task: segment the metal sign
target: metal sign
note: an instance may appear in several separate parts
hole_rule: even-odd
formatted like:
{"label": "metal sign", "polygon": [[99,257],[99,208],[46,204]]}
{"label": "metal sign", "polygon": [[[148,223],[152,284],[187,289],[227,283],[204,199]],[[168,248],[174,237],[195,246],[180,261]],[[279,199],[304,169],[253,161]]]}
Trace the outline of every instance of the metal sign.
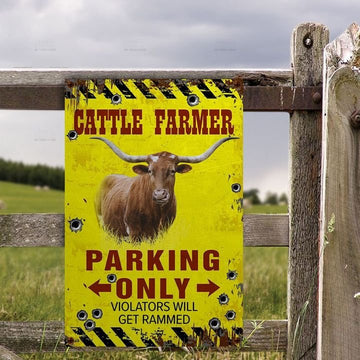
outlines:
{"label": "metal sign", "polygon": [[179,346],[203,347],[234,346],[241,342],[243,322],[242,217],[242,87],[240,81],[223,80],[183,80],[161,81],[143,80],[67,81],[65,97],[66,136],[65,140],[66,168],[65,221],[66,288],[65,295],[65,334],[69,345],[81,347],[164,347],[171,348]]}

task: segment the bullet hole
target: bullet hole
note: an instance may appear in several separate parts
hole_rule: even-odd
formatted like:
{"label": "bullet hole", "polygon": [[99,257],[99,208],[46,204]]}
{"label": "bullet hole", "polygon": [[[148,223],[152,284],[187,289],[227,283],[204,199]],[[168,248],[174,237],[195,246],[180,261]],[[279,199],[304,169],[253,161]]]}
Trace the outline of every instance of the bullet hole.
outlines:
{"label": "bullet hole", "polygon": [[209,326],[214,330],[218,330],[220,327],[221,323],[219,319],[217,318],[211,318],[209,322]]}
{"label": "bullet hole", "polygon": [[227,274],[227,279],[231,280],[235,280],[237,277],[237,272],[235,271],[229,270]]}
{"label": "bullet hole", "polygon": [[80,310],[77,314],[77,318],[81,321],[85,321],[87,319],[88,315],[86,311],[84,310]]}
{"label": "bullet hole", "polygon": [[76,131],[74,130],[70,130],[67,135],[67,136],[69,139],[69,140],[73,141],[71,140],[76,140],[78,137],[78,135]]}
{"label": "bullet hole", "polygon": [[90,331],[94,329],[96,325],[94,321],[90,319],[88,319],[84,324],[86,330]]}
{"label": "bullet hole", "polygon": [[100,319],[102,317],[103,313],[101,309],[94,309],[93,311],[92,309],[92,314],[93,318],[98,319]]}
{"label": "bullet hole", "polygon": [[225,292],[224,294],[221,294],[218,298],[220,304],[223,305],[227,304],[229,302],[229,298],[227,294],[226,296]]}
{"label": "bullet hole", "polygon": [[112,104],[116,105],[121,103],[121,96],[118,94],[114,94],[111,99]]}
{"label": "bullet hole", "polygon": [[190,94],[187,98],[187,101],[188,105],[193,106],[195,106],[199,104],[199,98],[198,96],[194,94]]}
{"label": "bullet hole", "polygon": [[241,185],[239,183],[235,183],[231,185],[231,187],[232,191],[236,193],[240,192],[241,188]]}
{"label": "bullet hole", "polygon": [[234,320],[236,316],[236,315],[235,311],[231,310],[229,310],[225,315],[225,317],[229,320]]}
{"label": "bullet hole", "polygon": [[70,225],[70,227],[71,231],[76,232],[78,232],[82,230],[83,223],[81,219],[76,218],[69,221]]}
{"label": "bullet hole", "polygon": [[115,274],[111,274],[107,275],[107,281],[110,283],[115,283],[117,279],[117,278]]}

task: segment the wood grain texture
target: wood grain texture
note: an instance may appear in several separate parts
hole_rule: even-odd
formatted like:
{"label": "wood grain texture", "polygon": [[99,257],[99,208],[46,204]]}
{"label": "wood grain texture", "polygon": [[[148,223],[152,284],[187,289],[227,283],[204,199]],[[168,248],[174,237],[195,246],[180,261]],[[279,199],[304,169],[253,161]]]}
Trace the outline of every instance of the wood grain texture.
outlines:
{"label": "wood grain texture", "polygon": [[[324,131],[323,138],[324,146],[323,153],[324,163],[322,177],[321,219],[322,223],[321,234],[321,248],[324,249],[320,262],[319,291],[318,356],[318,360],[333,359],[358,359],[360,355],[360,299],[353,296],[360,291],[360,227],[359,223],[360,213],[360,133],[359,128],[352,127],[349,120],[355,110],[360,111],[360,78],[358,70],[352,70],[352,65],[360,64],[360,28],[353,23],[346,32],[326,47],[326,72],[324,122]],[[335,215],[334,231],[329,231],[328,224],[333,214]],[[329,243],[325,245],[325,236]]]}
{"label": "wood grain texture", "polygon": [[14,353],[9,350],[6,348],[2,346],[0,346],[0,359],[3,360],[21,360],[21,358]]}
{"label": "wood grain texture", "polygon": [[0,247],[37,247],[42,246],[53,247],[64,246],[64,214],[11,214],[9,215],[0,215]]}
{"label": "wood grain texture", "polygon": [[[0,109],[37,110],[64,110],[65,80],[71,80],[75,82],[79,79],[95,79],[99,80],[128,78],[133,79],[188,79],[211,78],[211,79],[240,77],[245,87],[246,94],[243,108],[247,111],[289,111],[295,106],[305,108],[312,108],[320,105],[312,102],[311,94],[300,90],[296,92],[291,87],[292,72],[288,70],[244,70],[240,69],[228,70],[129,70],[97,70],[91,69],[85,70],[55,69],[48,70],[24,69],[16,70],[0,70]],[[279,88],[285,86],[289,96],[285,96]]]}
{"label": "wood grain texture", "polygon": [[[290,232],[289,237],[288,305],[288,359],[316,359],[317,294],[318,252],[320,196],[321,140],[321,111],[295,111],[290,117],[290,183],[291,191],[289,213]],[[328,41],[329,32],[324,25],[309,23],[299,25],[293,32],[292,43],[292,62],[295,86],[316,86],[322,83],[323,50]],[[301,311],[307,301],[309,301],[305,315],[301,317]],[[295,331],[299,320],[302,325],[295,337]],[[312,45],[307,48],[306,43]],[[311,39],[305,43],[306,38]]]}
{"label": "wood grain texture", "polygon": [[251,215],[244,215],[244,246],[251,247],[269,247],[273,246],[280,247],[287,247],[289,239],[289,219],[288,215],[268,215],[255,214]]}
{"label": "wood grain texture", "polygon": [[211,79],[241,77],[245,84],[254,86],[257,85],[263,86],[286,85],[291,85],[292,79],[292,71],[287,69],[283,70],[268,70],[236,69],[224,70],[220,69],[198,70],[191,69],[171,70],[154,69],[144,70],[97,69],[15,69],[7,70],[0,70],[0,86],[64,86],[66,80],[89,79],[121,79],[125,78],[134,79],[194,79],[209,78]]}
{"label": "wood grain texture", "polygon": [[[304,87],[276,86],[244,86],[244,92],[243,105],[244,111],[274,111],[289,112],[295,110],[321,110],[321,102],[317,103],[313,102],[313,96],[315,92],[321,94],[322,89],[318,87]],[[64,101],[65,89],[64,84],[55,86],[38,86],[34,85],[28,86],[0,86],[0,109],[16,110],[64,110]]]}
{"label": "wood grain texture", "polygon": [[[63,322],[57,321],[41,322],[43,321],[36,321],[32,322],[0,322],[0,344],[17,353],[24,353],[37,352],[41,349],[44,351],[52,351],[56,348],[57,351],[65,351],[64,336],[64,326]],[[287,344],[287,320],[271,320],[263,322],[262,328],[257,330],[249,340],[243,351],[285,351]],[[244,337],[248,336],[253,328],[251,321],[244,321]],[[114,350],[127,350],[124,348],[111,349]],[[105,348],[97,348],[103,350]]]}
{"label": "wood grain texture", "polygon": [[[12,214],[10,215],[0,215],[0,247],[60,247],[64,246],[64,226],[68,226],[64,222],[64,214]],[[253,215],[244,215],[244,246],[256,247],[260,246],[271,247],[269,246],[281,247],[288,246],[288,215],[261,215],[255,214]]]}

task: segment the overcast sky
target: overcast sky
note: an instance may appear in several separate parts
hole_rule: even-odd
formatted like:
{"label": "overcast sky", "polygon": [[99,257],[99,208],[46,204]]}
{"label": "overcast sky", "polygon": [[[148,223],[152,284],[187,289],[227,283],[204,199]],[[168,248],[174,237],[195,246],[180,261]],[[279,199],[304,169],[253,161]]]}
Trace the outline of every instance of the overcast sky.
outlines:
{"label": "overcast sky", "polygon": [[[0,68],[22,67],[113,68],[200,68],[289,68],[291,30],[298,24],[304,22],[318,22],[328,25],[332,39],[341,33],[352,22],[360,22],[360,0],[346,0],[342,1],[326,0],[221,1],[201,0],[164,1],[66,0],[0,0]],[[257,187],[264,193],[269,190],[280,192],[287,191],[288,165],[288,115],[279,113],[244,113],[244,185],[247,189]],[[0,111],[0,157],[32,163],[41,163],[64,166],[64,113],[59,111]]]}

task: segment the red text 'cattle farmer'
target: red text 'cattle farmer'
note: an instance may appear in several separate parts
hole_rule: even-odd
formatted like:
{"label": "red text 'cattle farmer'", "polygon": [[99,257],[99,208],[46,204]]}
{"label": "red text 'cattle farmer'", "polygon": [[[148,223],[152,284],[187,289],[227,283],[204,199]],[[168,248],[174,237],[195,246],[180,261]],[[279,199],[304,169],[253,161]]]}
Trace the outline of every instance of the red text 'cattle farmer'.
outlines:
{"label": "red text 'cattle farmer'", "polygon": [[[208,135],[230,135],[234,134],[234,126],[232,123],[232,111],[228,109],[194,109],[190,110],[184,109],[154,109],[155,126],[153,132],[156,135]],[[115,135],[139,135],[143,134],[143,116],[142,109],[134,109],[130,110],[124,109],[76,109],[74,115],[74,129],[79,135],[83,134],[88,135],[104,135],[108,134]]]}

